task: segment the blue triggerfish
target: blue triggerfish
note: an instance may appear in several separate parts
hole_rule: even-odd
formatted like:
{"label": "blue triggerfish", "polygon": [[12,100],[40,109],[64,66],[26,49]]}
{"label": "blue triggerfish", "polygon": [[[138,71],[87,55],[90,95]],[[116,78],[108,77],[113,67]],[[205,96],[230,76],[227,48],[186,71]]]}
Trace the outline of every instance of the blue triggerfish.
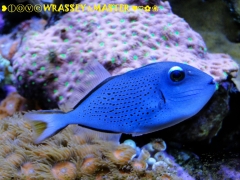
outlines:
{"label": "blue triggerfish", "polygon": [[[199,112],[212,96],[216,89],[216,84],[211,76],[191,66],[175,62],[163,62],[153,63],[131,71],[127,72],[123,74],[111,77],[107,70],[99,63],[95,61],[95,69],[91,69],[92,66],[85,66],[86,70],[96,77],[101,79],[101,83],[95,84],[95,88],[89,90],[88,93],[81,88],[75,98],[80,98],[78,103],[69,112],[65,112],[58,110],[52,110],[29,112],[24,115],[26,119],[31,121],[38,137],[36,138],[35,143],[39,143],[47,138],[52,136],[70,124],[77,124],[83,127],[105,132],[132,134],[133,136],[140,135],[156,131],[169,127],[189,118]],[[96,63],[100,67],[96,68]]]}

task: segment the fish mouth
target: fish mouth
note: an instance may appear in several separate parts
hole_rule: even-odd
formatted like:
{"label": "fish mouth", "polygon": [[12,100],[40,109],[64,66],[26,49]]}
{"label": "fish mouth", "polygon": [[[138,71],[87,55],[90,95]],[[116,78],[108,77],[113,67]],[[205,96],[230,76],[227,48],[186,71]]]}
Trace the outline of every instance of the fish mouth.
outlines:
{"label": "fish mouth", "polygon": [[169,100],[177,102],[177,101],[181,101],[193,98],[193,96],[195,96],[203,92],[205,90],[202,88],[198,88],[200,89],[193,89],[186,91],[179,92],[179,93],[172,96],[171,95],[171,99],[170,97]]}
{"label": "fish mouth", "polygon": [[[203,93],[206,89],[202,87],[196,87],[196,88],[180,92],[179,92],[176,94],[172,94],[172,96],[168,99],[175,102],[187,100],[191,99],[198,95]],[[216,90],[218,86],[218,83],[213,79],[215,78],[211,78],[207,84],[208,88],[211,86],[212,87],[214,86]]]}

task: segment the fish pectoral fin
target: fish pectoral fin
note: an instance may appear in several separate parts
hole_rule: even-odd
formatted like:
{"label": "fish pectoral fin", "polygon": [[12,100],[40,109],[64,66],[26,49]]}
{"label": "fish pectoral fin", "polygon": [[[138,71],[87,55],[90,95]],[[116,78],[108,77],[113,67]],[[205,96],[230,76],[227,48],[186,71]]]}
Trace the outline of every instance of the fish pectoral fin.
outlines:
{"label": "fish pectoral fin", "polygon": [[[82,62],[78,62],[81,64],[79,65],[80,69],[78,71],[78,77],[79,85],[72,91],[74,91],[69,98],[64,100],[60,103],[58,105],[61,110],[65,112],[68,112],[74,109],[77,104],[92,90],[98,85],[105,80],[110,77],[111,77],[111,74],[96,60],[91,60],[86,63]],[[67,84],[66,83],[59,83],[59,89],[65,89]]]}

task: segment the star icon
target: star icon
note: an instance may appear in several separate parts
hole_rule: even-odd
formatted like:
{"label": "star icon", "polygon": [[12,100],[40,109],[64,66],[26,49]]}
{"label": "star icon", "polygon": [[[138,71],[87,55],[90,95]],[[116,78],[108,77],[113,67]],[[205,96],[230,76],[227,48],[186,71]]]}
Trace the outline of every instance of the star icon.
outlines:
{"label": "star icon", "polygon": [[149,12],[151,9],[151,7],[147,5],[148,6],[145,6],[144,10],[145,8],[145,11]]}

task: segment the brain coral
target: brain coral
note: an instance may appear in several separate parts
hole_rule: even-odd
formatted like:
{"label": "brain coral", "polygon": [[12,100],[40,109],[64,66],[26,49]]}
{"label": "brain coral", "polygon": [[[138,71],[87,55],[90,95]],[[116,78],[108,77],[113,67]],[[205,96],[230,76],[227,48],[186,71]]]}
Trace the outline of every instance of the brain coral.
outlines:
{"label": "brain coral", "polygon": [[[227,54],[212,54],[208,53],[204,42],[200,35],[192,30],[186,22],[181,18],[173,14],[168,2],[159,1],[157,12],[147,12],[143,10],[132,11],[133,6],[129,6],[129,12],[105,12],[94,11],[90,9],[88,12],[71,12],[67,14],[55,25],[46,30],[42,33],[35,33],[26,37],[26,40],[19,51],[15,55],[12,60],[15,74],[15,78],[19,93],[25,97],[38,99],[43,108],[51,108],[56,107],[65,102],[75,93],[77,89],[81,89],[80,79],[84,79],[85,75],[81,69],[83,63],[96,58],[113,75],[120,74],[147,64],[162,61],[174,61],[189,64],[213,76],[218,82],[226,79],[228,75],[235,77],[238,70],[238,66]],[[95,3],[104,3],[101,1],[95,1],[91,4],[83,1],[82,4],[86,4],[93,8]],[[73,107],[78,101],[77,99]]]}

